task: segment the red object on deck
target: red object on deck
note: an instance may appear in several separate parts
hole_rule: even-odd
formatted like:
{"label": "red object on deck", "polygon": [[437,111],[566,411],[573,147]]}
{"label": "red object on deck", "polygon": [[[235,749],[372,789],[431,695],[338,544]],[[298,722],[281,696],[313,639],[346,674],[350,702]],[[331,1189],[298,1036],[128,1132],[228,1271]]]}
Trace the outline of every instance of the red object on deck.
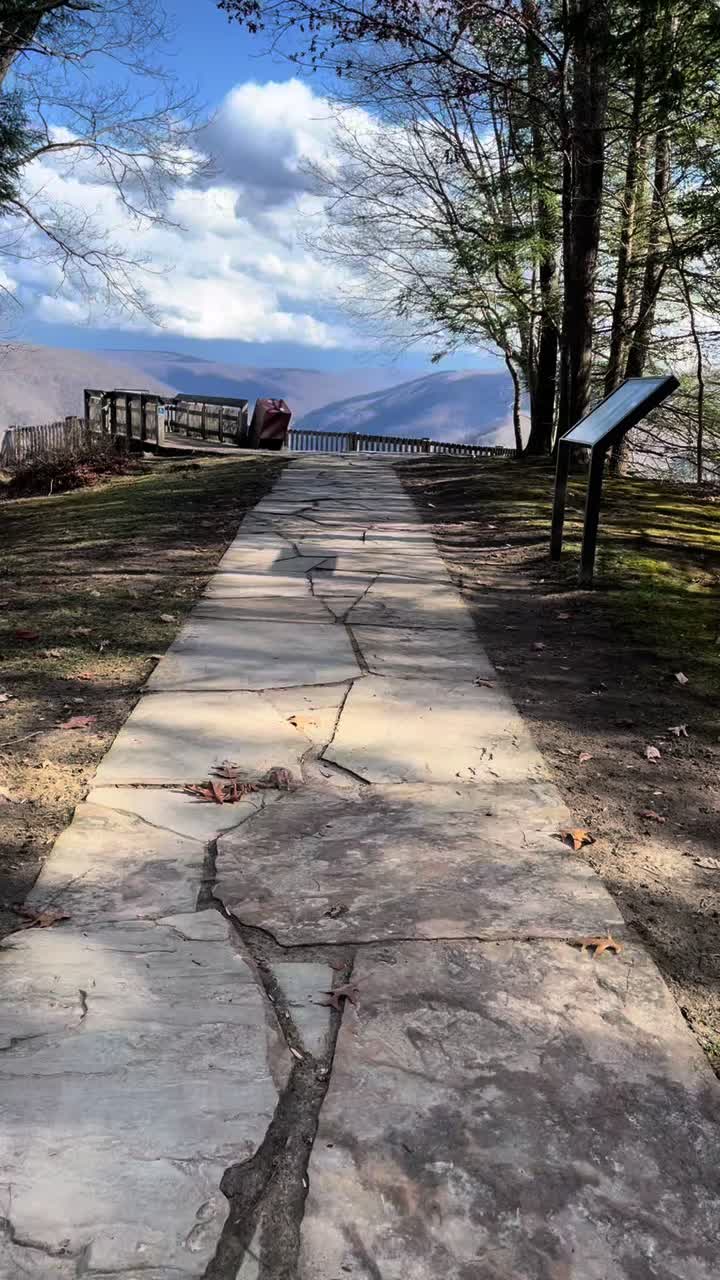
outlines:
{"label": "red object on deck", "polygon": [[282,399],[260,398],[256,402],[250,427],[249,436],[250,448],[280,450],[286,442],[291,416],[291,412],[286,402]]}

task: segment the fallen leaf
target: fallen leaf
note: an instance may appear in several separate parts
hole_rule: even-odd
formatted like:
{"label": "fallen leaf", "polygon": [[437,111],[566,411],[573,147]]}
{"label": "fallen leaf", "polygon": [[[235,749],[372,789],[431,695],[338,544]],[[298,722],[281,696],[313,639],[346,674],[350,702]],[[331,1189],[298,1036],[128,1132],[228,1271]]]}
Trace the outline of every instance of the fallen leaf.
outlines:
{"label": "fallen leaf", "polygon": [[87,728],[95,724],[97,717],[93,715],[78,715],[69,718],[67,721],[58,724],[58,728],[64,730]]}
{"label": "fallen leaf", "polygon": [[341,999],[346,999],[355,1006],[357,1005],[356,997],[359,993],[359,988],[355,985],[348,983],[340,986],[331,991],[327,991],[322,993],[330,997],[328,1001],[321,1003],[326,1007],[331,1007],[339,1011],[342,1010]]}
{"label": "fallen leaf", "polygon": [[0,703],[5,703],[12,699],[14,695],[4,692],[0,693]]}
{"label": "fallen leaf", "polygon": [[585,763],[593,759],[593,754],[586,752],[581,752],[578,758],[578,762],[581,764]]}
{"label": "fallen leaf", "polygon": [[293,1046],[288,1046],[291,1053],[297,1060],[303,1061],[303,1055],[297,1050]]}
{"label": "fallen leaf", "polygon": [[670,726],[667,731],[677,737],[688,737],[687,724],[678,724],[680,725]]}
{"label": "fallen leaf", "polygon": [[160,614],[160,620],[166,623],[171,623],[176,621],[176,616],[171,614]]}
{"label": "fallen leaf", "polygon": [[720,871],[720,859],[709,857],[701,857],[697,858],[694,858],[694,864],[703,869],[714,870]]}
{"label": "fallen leaf", "polygon": [[40,638],[40,634],[38,631],[28,628],[16,628],[14,634],[16,639],[24,641],[33,641]]}
{"label": "fallen leaf", "polygon": [[294,779],[291,771],[286,768],[277,766],[270,769],[258,785],[263,788],[268,788],[280,790],[292,790],[294,787]]}
{"label": "fallen leaf", "polygon": [[58,649],[43,650],[42,656],[47,657],[58,658],[62,657],[62,652]]}
{"label": "fallen leaf", "polygon": [[652,745],[648,745],[645,749],[645,756],[650,761],[657,761],[661,759],[661,753],[658,748]]}
{"label": "fallen leaf", "polygon": [[594,843],[595,839],[589,831],[585,829],[562,829],[559,834],[563,841],[576,851],[586,845]]}
{"label": "fallen leaf", "polygon": [[572,616],[572,614],[568,612],[561,612],[556,615],[558,620],[569,620]]}
{"label": "fallen leaf", "polygon": [[646,819],[658,822],[658,823],[663,824],[668,820],[665,817],[660,815],[655,811],[651,809],[639,811],[639,816]]}
{"label": "fallen leaf", "polygon": [[237,779],[242,776],[244,772],[240,766],[226,759],[220,766],[212,771],[216,776],[231,780]]}
{"label": "fallen leaf", "polygon": [[612,950],[617,954],[623,950],[623,945],[614,940],[609,933],[607,936],[589,937],[579,938],[573,941],[573,945],[579,945],[584,952],[588,948],[594,948],[594,958],[597,958],[608,950]]}
{"label": "fallen leaf", "polygon": [[22,906],[15,906],[12,910],[28,922],[22,928],[48,928],[71,918],[68,914],[57,910],[46,909],[35,912],[31,907]]}
{"label": "fallen leaf", "polygon": [[675,675],[675,679],[679,684],[684,685],[689,682],[688,677],[682,672],[676,672]]}
{"label": "fallen leaf", "polygon": [[84,671],[77,674],[75,678],[79,680],[87,681],[91,681],[96,679],[96,673],[88,671]]}

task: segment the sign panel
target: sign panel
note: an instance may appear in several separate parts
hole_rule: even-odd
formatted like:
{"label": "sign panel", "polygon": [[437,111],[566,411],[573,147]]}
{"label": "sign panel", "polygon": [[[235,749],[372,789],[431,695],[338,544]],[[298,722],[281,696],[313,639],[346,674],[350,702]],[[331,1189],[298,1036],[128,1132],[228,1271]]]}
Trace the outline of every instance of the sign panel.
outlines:
{"label": "sign panel", "polygon": [[566,434],[562,438],[563,443],[593,447],[628,418],[632,417],[637,421],[644,413],[643,406],[650,400],[655,400],[664,384],[676,381],[665,376],[634,378],[629,379]]}

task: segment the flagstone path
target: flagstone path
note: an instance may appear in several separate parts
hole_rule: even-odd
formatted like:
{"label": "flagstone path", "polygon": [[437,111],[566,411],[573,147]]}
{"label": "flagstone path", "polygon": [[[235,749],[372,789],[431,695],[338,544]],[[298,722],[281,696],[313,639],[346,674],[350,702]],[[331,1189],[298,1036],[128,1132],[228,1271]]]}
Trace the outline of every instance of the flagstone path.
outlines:
{"label": "flagstone path", "polygon": [[[0,1280],[189,1280],[716,1280],[720,1272],[719,1087],[664,984],[594,872],[555,838],[570,819],[523,722],[502,689],[431,539],[386,459],[308,457],[294,461],[242,526],[205,593],[98,770],[94,787],[57,843],[29,899],[34,908],[68,912],[67,923],[13,934],[0,951]],[[207,805],[181,791],[230,758],[253,779],[278,766],[293,772],[295,790],[254,792],[235,805]],[[593,959],[580,940],[611,932],[624,949]]]}

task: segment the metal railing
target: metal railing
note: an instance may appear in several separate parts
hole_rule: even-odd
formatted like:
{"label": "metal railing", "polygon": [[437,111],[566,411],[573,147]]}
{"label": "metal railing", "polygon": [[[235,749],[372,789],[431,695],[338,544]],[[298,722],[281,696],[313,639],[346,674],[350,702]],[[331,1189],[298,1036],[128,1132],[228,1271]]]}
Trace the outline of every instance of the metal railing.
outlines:
{"label": "metal railing", "polygon": [[355,432],[332,432],[316,430],[310,427],[290,428],[286,447],[291,451],[329,453],[362,452],[390,454],[428,455],[437,453],[471,457],[507,457],[515,455],[512,448],[432,441],[428,438],[417,438],[378,435]]}

